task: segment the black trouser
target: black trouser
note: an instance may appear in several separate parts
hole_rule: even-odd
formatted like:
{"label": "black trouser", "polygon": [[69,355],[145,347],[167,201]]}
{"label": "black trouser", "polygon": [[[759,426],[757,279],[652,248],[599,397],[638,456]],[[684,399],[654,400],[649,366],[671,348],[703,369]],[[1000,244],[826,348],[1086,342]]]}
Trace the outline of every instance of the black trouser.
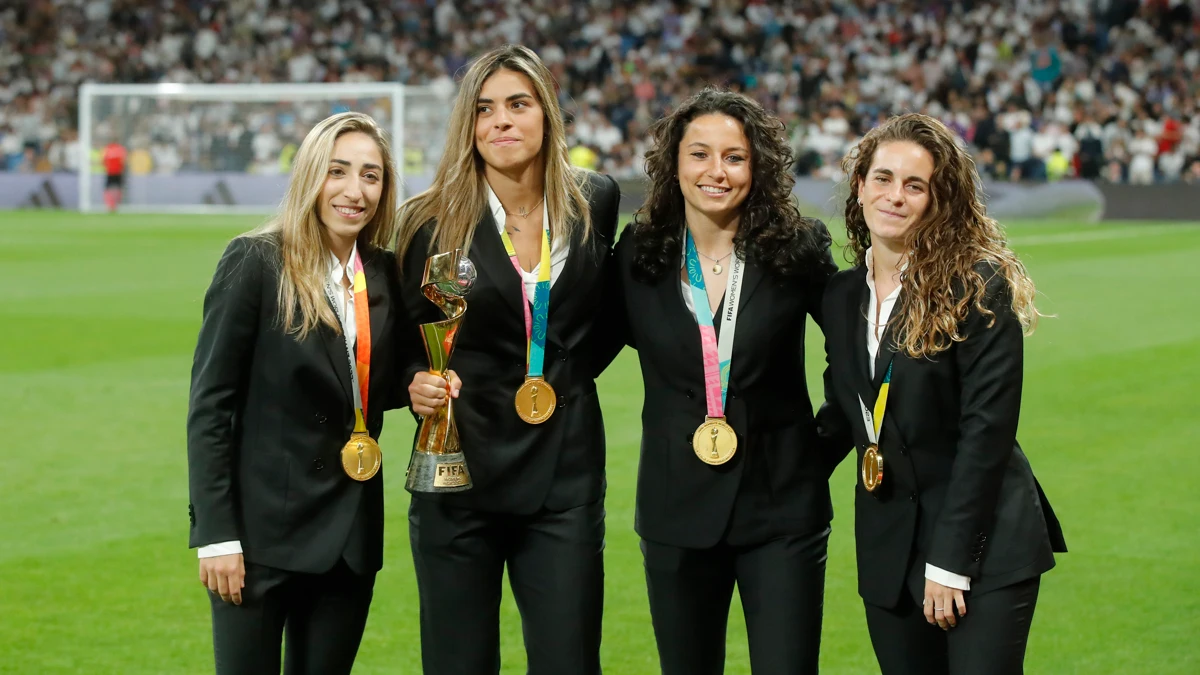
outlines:
{"label": "black trouser", "polygon": [[447,507],[432,501],[413,497],[409,510],[410,538],[420,597],[420,616],[423,669],[427,675],[491,675],[500,671],[499,610],[505,564],[522,621],[529,675],[598,675],[603,595],[604,508],[602,500],[561,512],[543,510],[531,515],[499,514]]}
{"label": "black trouser", "polygon": [[800,675],[818,672],[824,585],[829,527],[816,532],[781,537],[753,546],[718,545],[709,549],[688,549],[642,540],[652,618],[663,675],[707,675],[724,673],[726,630],[733,588],[736,583],[742,602],[748,634],[751,668],[755,675]]}
{"label": "black trouser", "polygon": [[897,608],[886,609],[865,603],[867,623],[875,652],[883,675],[1020,675],[1023,671],[1023,661],[1040,584],[1040,576],[977,596],[965,592],[966,615],[958,619],[958,626],[945,631],[927,622],[921,607],[905,591]]}
{"label": "black trouser", "polygon": [[212,609],[214,649],[217,675],[279,675],[281,644],[285,643],[284,670],[285,675],[341,675],[350,673],[363,633],[373,592],[375,574],[358,575],[341,560],[331,571],[323,574],[298,573],[247,563],[242,606],[226,603],[216,594],[209,592]]}

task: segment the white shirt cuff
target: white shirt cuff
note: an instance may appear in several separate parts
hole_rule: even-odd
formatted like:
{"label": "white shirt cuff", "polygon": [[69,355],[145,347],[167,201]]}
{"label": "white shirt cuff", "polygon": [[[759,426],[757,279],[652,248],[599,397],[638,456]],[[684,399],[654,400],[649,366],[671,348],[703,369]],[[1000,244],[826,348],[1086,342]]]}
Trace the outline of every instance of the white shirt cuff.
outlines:
{"label": "white shirt cuff", "polygon": [[239,540],[217,543],[198,548],[198,557],[200,559],[227,555],[244,553]]}
{"label": "white shirt cuff", "polygon": [[970,591],[970,577],[957,574],[950,572],[927,563],[925,574],[926,579],[945,586],[956,589],[966,591]]}

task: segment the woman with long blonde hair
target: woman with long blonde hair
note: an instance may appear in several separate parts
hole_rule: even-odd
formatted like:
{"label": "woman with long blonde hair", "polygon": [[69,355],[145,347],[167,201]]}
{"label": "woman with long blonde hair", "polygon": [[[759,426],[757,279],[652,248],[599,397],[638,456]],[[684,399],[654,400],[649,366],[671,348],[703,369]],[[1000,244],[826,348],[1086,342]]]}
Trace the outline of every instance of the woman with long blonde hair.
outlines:
{"label": "woman with long blonde hair", "polygon": [[[427,256],[463,248],[479,271],[458,336],[447,380],[430,374],[423,358],[413,360],[406,376],[414,414],[429,415],[453,397],[459,440],[474,487],[453,493],[414,492],[410,508],[410,537],[421,601],[422,656],[425,673],[496,673],[499,669],[499,606],[505,567],[522,617],[529,674],[598,674],[603,584],[605,461],[604,431],[592,370],[592,334],[603,287],[603,268],[614,238],[620,193],[613,179],[572,167],[552,74],[530,49],[509,45],[484,54],[466,71],[450,116],[448,140],[431,188],[402,205],[398,253],[402,266],[403,299],[412,323],[427,323],[445,318],[419,288]],[[540,393],[540,407],[526,406],[531,385]]]}
{"label": "woman with long blonde hair", "polygon": [[869,132],[842,162],[851,183],[844,216],[854,266],[831,279],[823,302],[828,360],[826,391],[831,416],[824,435],[856,447],[855,529],[859,582],[872,642],[883,674],[1013,675],[1021,670],[1042,574],[1055,566],[1054,553],[1066,551],[1061,529],[1016,438],[1023,377],[1023,337],[1032,332],[1038,316],[1032,279],[1006,242],[1002,227],[985,213],[979,176],[971,158],[944,124],[919,113],[895,117]]}
{"label": "woman with long blonde hair", "polygon": [[190,546],[199,549],[199,577],[211,601],[217,675],[279,673],[282,641],[285,673],[323,675],[350,672],[366,622],[375,576],[382,564],[383,486],[378,440],[385,410],[403,403],[404,391],[395,376],[402,359],[396,347],[405,316],[392,308],[398,300],[398,270],[388,246],[395,230],[396,181],[388,139],[370,116],[342,112],[315,125],[298,149],[289,186],[278,214],[260,229],[232,240],[221,259],[204,300],[203,317],[194,358],[187,424],[191,527]]}

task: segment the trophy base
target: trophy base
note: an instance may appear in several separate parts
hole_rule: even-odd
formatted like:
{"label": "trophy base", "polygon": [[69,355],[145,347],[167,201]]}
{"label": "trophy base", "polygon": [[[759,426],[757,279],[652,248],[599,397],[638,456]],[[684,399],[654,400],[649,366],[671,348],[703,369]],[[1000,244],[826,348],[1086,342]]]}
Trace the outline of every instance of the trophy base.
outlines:
{"label": "trophy base", "polygon": [[472,488],[473,484],[462,452],[447,454],[436,454],[414,451],[411,458],[406,479],[406,488],[409,492],[434,493],[446,493],[466,491]]}

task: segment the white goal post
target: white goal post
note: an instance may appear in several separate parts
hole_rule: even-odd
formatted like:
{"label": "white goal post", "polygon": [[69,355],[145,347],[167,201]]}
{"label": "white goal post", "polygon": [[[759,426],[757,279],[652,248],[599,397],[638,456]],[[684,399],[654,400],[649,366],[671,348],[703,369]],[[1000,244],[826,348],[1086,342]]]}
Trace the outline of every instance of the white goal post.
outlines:
{"label": "white goal post", "polygon": [[83,155],[78,174],[79,205],[81,212],[104,210],[105,173],[101,161],[104,146],[115,141],[126,149],[124,196],[118,210],[169,213],[267,213],[276,210],[285,190],[292,156],[306,133],[317,122],[335,112],[353,110],[370,114],[390,133],[400,198],[424,188],[421,173],[430,173],[440,157],[452,92],[379,81],[375,83],[231,84],[82,84],[79,97],[78,138]]}

